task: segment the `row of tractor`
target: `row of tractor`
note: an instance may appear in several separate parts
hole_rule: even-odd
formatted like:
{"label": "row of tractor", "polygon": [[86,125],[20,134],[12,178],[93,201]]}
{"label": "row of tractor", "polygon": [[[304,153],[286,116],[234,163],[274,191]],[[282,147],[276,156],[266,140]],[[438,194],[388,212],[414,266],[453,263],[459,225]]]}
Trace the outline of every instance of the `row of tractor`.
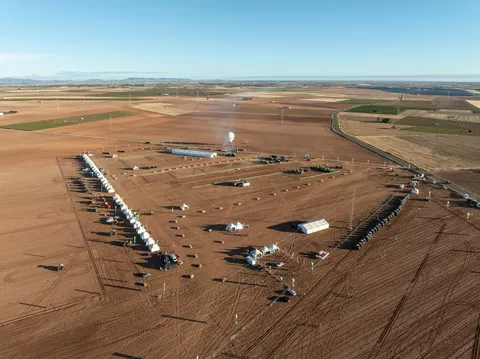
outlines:
{"label": "row of tractor", "polygon": [[364,237],[358,239],[358,241],[355,245],[355,249],[360,250],[362,246],[372,238],[374,234],[380,230],[384,226],[388,225],[392,221],[394,217],[398,215],[410,197],[410,195],[406,195],[400,202],[397,208],[394,210],[387,216],[382,219],[377,219],[377,224],[370,230],[366,233]]}

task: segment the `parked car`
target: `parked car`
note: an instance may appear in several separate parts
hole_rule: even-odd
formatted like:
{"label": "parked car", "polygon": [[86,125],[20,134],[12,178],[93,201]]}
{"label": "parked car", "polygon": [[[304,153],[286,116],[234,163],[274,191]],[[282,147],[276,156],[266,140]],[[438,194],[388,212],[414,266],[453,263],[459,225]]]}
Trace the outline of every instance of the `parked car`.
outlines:
{"label": "parked car", "polygon": [[289,289],[288,288],[287,293],[292,296],[296,296],[297,294],[293,289]]}
{"label": "parked car", "polygon": [[142,273],[141,272],[140,277],[145,278],[151,275],[149,274],[151,273]]}
{"label": "parked car", "polygon": [[315,254],[315,257],[320,259],[323,260],[329,255],[329,252],[323,251],[323,250]]}
{"label": "parked car", "polygon": [[283,262],[279,262],[275,264],[275,267],[282,267],[286,264]]}

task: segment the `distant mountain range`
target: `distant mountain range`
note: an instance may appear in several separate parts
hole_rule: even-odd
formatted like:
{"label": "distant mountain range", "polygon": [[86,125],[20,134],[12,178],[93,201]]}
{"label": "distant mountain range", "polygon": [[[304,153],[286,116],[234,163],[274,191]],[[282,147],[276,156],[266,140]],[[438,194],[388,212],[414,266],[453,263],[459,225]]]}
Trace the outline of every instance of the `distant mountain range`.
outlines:
{"label": "distant mountain range", "polygon": [[49,79],[44,79],[20,78],[0,78],[0,84],[50,84],[73,83],[115,83],[138,82],[186,82],[192,80],[188,78],[154,78],[132,77],[122,79],[89,79],[85,80]]}

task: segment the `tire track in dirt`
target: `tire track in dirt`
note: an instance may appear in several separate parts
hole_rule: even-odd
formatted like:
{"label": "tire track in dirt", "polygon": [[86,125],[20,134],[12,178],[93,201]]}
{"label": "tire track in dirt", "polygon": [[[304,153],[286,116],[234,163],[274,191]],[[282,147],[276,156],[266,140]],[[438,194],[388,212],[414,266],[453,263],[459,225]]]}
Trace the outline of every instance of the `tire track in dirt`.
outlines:
{"label": "tire track in dirt", "polygon": [[377,357],[384,342],[395,322],[399,314],[403,308],[410,295],[414,288],[418,280],[430,257],[446,227],[447,223],[444,222],[441,228],[423,259],[399,303],[397,305],[393,313],[384,329],[381,334],[369,357],[373,358]]}
{"label": "tire track in dirt", "polygon": [[352,252],[345,252],[345,253],[329,271],[322,277],[318,280],[316,282],[313,286],[309,288],[305,295],[300,298],[285,312],[283,316],[276,321],[246,349],[242,356],[243,357],[247,357],[249,353],[257,347],[272,331],[280,325],[282,321],[290,315],[309,295],[325,281],[329,278],[330,274],[332,274],[337,268],[348,256]]}
{"label": "tire track in dirt", "polygon": [[[96,262],[88,240],[86,236],[86,232],[81,223],[78,213],[67,184],[65,183],[66,190],[71,203],[71,207],[73,208],[73,212],[75,215],[78,224],[81,230],[82,236],[91,262],[102,294],[105,295],[106,293],[106,289],[104,284],[101,278]],[[63,170],[60,163],[59,157],[56,157],[58,166],[64,179],[65,177]]]}

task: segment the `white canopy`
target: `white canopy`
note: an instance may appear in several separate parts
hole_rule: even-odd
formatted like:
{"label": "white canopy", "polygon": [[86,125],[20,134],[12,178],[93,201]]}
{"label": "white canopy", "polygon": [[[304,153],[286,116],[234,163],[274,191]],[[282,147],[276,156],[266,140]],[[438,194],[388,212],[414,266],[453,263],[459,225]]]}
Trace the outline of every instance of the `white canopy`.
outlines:
{"label": "white canopy", "polygon": [[140,238],[143,240],[148,240],[146,239],[150,238],[150,234],[147,232],[143,232],[142,234],[141,232]]}
{"label": "white canopy", "polygon": [[244,225],[242,223],[238,222],[234,223],[231,223],[226,226],[226,230],[230,232],[237,231],[238,231],[244,228]]}
{"label": "white canopy", "polygon": [[136,229],[136,230],[139,235],[140,235],[145,232],[145,228],[142,226],[141,226]]}
{"label": "white canopy", "polygon": [[189,208],[189,206],[185,203],[184,203],[180,205],[180,209],[183,210],[188,210]]}
{"label": "white canopy", "polygon": [[324,219],[316,219],[318,220],[314,220],[300,224],[298,225],[298,229],[299,229],[304,233],[309,234],[313,233],[329,228],[329,226],[328,222]]}
{"label": "white canopy", "polygon": [[148,246],[149,251],[151,252],[155,252],[160,250],[160,246],[159,248],[158,244],[154,244],[156,243],[153,244]]}
{"label": "white canopy", "polygon": [[153,238],[149,238],[149,239],[145,241],[146,246],[147,245],[150,245],[155,244],[155,240],[154,242]]}

